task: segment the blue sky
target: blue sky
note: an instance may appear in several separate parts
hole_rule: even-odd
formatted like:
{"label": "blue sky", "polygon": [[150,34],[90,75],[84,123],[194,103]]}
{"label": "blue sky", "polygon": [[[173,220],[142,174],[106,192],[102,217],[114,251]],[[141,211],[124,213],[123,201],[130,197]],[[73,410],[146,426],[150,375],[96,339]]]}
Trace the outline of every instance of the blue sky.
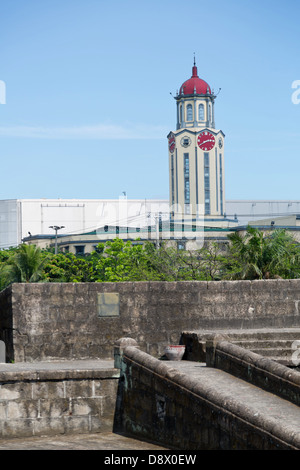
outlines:
{"label": "blue sky", "polygon": [[225,164],[226,176],[226,199],[269,199],[300,200],[300,104],[292,103],[292,82],[300,80],[299,53],[300,34],[299,29],[300,2],[296,0],[279,1],[275,0],[180,1],[176,0],[129,1],[77,0],[12,0],[0,3],[0,80],[6,84],[6,104],[0,104],[0,150],[1,172],[0,199],[23,198],[118,198],[125,190],[129,198],[168,198],[168,156],[166,135],[176,126],[175,100],[171,96],[192,73],[194,51],[199,75],[216,91],[221,88],[215,107],[216,126],[226,134]]}

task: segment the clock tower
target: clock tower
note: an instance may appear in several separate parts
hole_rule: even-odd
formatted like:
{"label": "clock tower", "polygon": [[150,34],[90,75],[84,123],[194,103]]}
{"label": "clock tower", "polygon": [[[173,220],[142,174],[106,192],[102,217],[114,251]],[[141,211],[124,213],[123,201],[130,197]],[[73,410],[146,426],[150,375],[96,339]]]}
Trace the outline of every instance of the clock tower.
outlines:
{"label": "clock tower", "polygon": [[198,221],[206,226],[229,226],[225,216],[224,181],[224,144],[225,136],[222,130],[215,129],[215,112],[214,107],[216,96],[208,83],[199,77],[195,60],[192,69],[192,76],[181,85],[175,97],[177,112],[177,121],[176,130],[168,133],[170,199],[171,212],[173,220],[185,220]]}

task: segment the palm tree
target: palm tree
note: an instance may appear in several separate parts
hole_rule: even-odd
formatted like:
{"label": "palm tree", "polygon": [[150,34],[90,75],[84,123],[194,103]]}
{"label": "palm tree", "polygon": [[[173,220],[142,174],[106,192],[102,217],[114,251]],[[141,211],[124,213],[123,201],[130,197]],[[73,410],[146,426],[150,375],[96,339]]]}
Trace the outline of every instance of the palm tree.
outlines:
{"label": "palm tree", "polygon": [[6,288],[9,283],[10,272],[9,267],[5,264],[0,264],[0,291]]}
{"label": "palm tree", "polygon": [[232,264],[231,278],[240,279],[263,279],[280,277],[287,278],[292,278],[299,277],[300,271],[300,252],[299,245],[296,243],[291,234],[287,233],[286,230],[280,229],[274,230],[266,234],[254,227],[248,226],[245,236],[242,236],[236,232],[229,235],[231,260]]}
{"label": "palm tree", "polygon": [[21,282],[19,283],[28,282],[38,282],[42,278],[43,270],[45,263],[47,259],[43,254],[40,248],[33,245],[28,245],[22,244],[18,249],[16,253],[8,262],[8,269],[6,274],[7,276],[8,283],[15,282]]}
{"label": "palm tree", "polygon": [[272,273],[278,276],[286,278],[295,278],[299,277],[300,271],[300,246],[294,239],[292,235],[283,229],[273,230],[269,235],[266,236],[265,257],[264,261],[265,263],[265,278],[271,277]]}

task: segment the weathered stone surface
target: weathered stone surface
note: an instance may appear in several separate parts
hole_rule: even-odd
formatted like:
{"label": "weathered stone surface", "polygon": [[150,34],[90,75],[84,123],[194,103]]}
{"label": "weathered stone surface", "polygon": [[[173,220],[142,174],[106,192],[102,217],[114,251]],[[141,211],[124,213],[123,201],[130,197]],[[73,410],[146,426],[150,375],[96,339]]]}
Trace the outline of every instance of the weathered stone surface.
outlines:
{"label": "weathered stone surface", "polygon": [[113,425],[114,413],[118,385],[119,371],[113,368],[113,364],[86,363],[82,361],[71,363],[46,363],[31,367],[26,362],[18,365],[10,364],[2,365],[0,377],[0,438],[12,438],[26,436],[50,435],[61,434],[99,432],[105,430],[111,430]]}
{"label": "weathered stone surface", "polygon": [[243,379],[268,391],[290,401],[300,407],[300,373],[274,361],[263,357],[251,351],[226,341],[222,341],[222,337],[217,336],[206,343],[206,362],[209,367],[215,367],[225,371],[239,378]]}
{"label": "weathered stone surface", "polygon": [[233,377],[226,372],[210,368],[195,362],[177,361],[172,363],[160,361],[135,348],[127,347],[124,351],[122,365],[120,395],[117,406],[119,418],[118,426],[125,431],[139,438],[154,440],[173,448],[185,450],[249,450],[286,449],[293,450],[300,449],[300,415],[299,408],[293,404]]}
{"label": "weathered stone surface", "polygon": [[[300,280],[266,280],[268,281],[174,282],[73,283],[61,283],[14,284],[0,293],[0,340],[5,341],[7,361],[24,362],[32,362],[43,360],[112,358],[114,345],[121,336],[135,338],[143,351],[150,352],[158,357],[164,354],[165,346],[171,343],[179,344],[182,331],[203,329],[281,327],[300,326]],[[99,317],[99,297],[101,306],[101,313]],[[113,312],[113,316],[105,315]]]}

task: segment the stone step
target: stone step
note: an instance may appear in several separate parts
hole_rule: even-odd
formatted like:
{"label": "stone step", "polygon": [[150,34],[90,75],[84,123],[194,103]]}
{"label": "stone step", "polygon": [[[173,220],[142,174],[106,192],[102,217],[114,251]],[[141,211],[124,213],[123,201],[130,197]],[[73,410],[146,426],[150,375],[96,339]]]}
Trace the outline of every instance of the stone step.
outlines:
{"label": "stone step", "polygon": [[290,349],[270,348],[258,348],[254,347],[250,349],[248,349],[255,353],[266,357],[272,357],[270,356],[277,357],[287,357],[291,356],[292,352],[292,350]]}
{"label": "stone step", "polygon": [[204,338],[209,336],[212,334],[217,334],[229,336],[233,340],[238,338],[245,339],[251,339],[255,338],[257,340],[270,339],[274,340],[277,339],[279,340],[283,338],[292,340],[296,339],[300,339],[300,328],[279,328],[273,329],[267,328],[265,329],[261,329],[227,330],[203,330],[193,331],[193,333],[200,335]]}
{"label": "stone step", "polygon": [[293,366],[292,355],[294,351],[291,347],[285,347],[286,343],[284,340],[283,345],[278,347],[277,342],[273,346],[271,341],[269,341],[267,346],[264,341],[256,342],[255,341],[251,342],[245,342],[241,341],[237,342],[233,341],[232,343],[249,350],[255,353],[267,358],[281,363],[281,364]]}
{"label": "stone step", "polygon": [[205,330],[187,331],[182,333],[183,342],[187,347],[186,359],[195,360],[198,355],[200,361],[205,361],[206,340],[210,337],[215,334],[222,336],[227,340],[239,346],[266,357],[286,365],[293,365],[292,359],[292,355],[295,350],[291,347],[294,341],[300,341],[300,328],[280,328],[273,329],[267,328],[265,329],[237,330]]}
{"label": "stone step", "polygon": [[268,348],[279,348],[292,349],[292,345],[295,340],[293,339],[286,339],[276,340],[268,339],[254,340],[256,339],[248,340],[250,339],[245,340],[241,339],[237,340],[233,339],[232,343],[245,348],[247,349],[251,349],[256,347],[261,348],[267,349]]}

